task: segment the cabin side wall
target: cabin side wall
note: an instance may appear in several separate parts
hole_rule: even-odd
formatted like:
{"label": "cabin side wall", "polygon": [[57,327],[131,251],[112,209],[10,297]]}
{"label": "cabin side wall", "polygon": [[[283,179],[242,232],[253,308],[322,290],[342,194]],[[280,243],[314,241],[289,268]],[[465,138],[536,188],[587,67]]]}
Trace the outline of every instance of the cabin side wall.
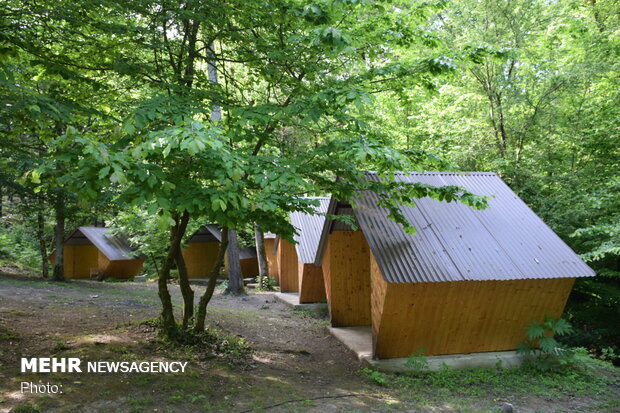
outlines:
{"label": "cabin side wall", "polygon": [[280,288],[282,292],[299,292],[298,269],[298,260],[295,245],[284,239],[279,239],[278,258],[280,282]]}
{"label": "cabin side wall", "polygon": [[189,278],[207,278],[216,260],[219,248],[219,242],[190,242],[182,249],[182,253],[187,269]]}
{"label": "cabin side wall", "polygon": [[277,255],[273,252],[274,247],[275,239],[271,238],[269,239],[265,239],[264,242],[265,253],[267,261],[268,267],[268,271],[269,277],[278,280],[278,272]]}
{"label": "cabin side wall", "polygon": [[387,292],[388,284],[384,279],[379,268],[374,255],[370,253],[371,292],[371,312],[373,347],[373,353],[377,347],[377,339],[382,337],[379,333],[379,328],[381,325],[382,316]]}
{"label": "cabin side wall", "polygon": [[104,273],[106,278],[113,278],[124,279],[133,277],[139,274],[142,268],[144,260],[136,259],[134,260],[126,260],[110,261]]}
{"label": "cabin side wall", "polygon": [[334,231],[329,234],[327,245],[324,252],[322,267],[329,304],[332,325],[336,327],[345,326],[362,326],[371,325],[371,313],[370,296],[371,292],[370,273],[370,251],[362,231]]}
{"label": "cabin side wall", "polygon": [[259,275],[258,259],[254,257],[255,258],[240,259],[240,266],[242,277],[247,278],[251,277],[255,277]]}
{"label": "cabin side wall", "polygon": [[313,303],[325,301],[326,297],[322,269],[311,263],[299,263],[298,264],[299,292],[299,303]]}
{"label": "cabin side wall", "polygon": [[[376,358],[386,358],[407,357],[423,349],[425,355],[434,355],[513,350],[525,339],[525,330],[529,323],[535,320],[542,321],[545,315],[557,318],[561,316],[574,282],[574,278],[557,279],[538,279],[499,281],[476,281],[421,283],[388,283],[379,323],[374,338]],[[373,279],[373,288],[382,289],[379,282]]]}
{"label": "cabin side wall", "polygon": [[91,274],[91,269],[95,271],[99,268],[98,259],[99,250],[93,245],[66,245],[64,248],[64,262],[65,278],[90,278]]}

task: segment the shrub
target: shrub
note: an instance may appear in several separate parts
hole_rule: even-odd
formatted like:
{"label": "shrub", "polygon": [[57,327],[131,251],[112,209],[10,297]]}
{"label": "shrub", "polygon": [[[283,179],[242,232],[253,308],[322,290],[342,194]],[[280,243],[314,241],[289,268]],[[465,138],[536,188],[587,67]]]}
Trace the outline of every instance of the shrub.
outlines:
{"label": "shrub", "polygon": [[536,370],[544,371],[556,370],[572,362],[574,354],[572,350],[563,346],[557,341],[555,337],[564,335],[572,332],[572,327],[567,321],[561,318],[557,319],[547,316],[545,316],[543,324],[533,320],[526,329],[527,340],[518,346],[519,353],[530,357],[529,361]]}

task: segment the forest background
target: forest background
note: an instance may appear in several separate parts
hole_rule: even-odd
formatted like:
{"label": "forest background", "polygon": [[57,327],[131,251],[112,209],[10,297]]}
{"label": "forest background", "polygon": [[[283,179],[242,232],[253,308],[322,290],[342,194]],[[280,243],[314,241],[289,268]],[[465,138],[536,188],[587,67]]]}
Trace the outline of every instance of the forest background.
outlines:
{"label": "forest background", "polygon": [[[612,358],[620,349],[620,226],[620,18],[615,0],[417,1],[405,2],[352,0],[229,2],[181,1],[6,1],[0,6],[0,258],[2,265],[14,265],[48,276],[48,253],[75,227],[105,222],[136,235],[134,239],[154,261],[173,265],[176,253],[169,234],[177,235],[179,246],[197,226],[210,221],[239,231],[241,244],[251,244],[255,223],[263,230],[293,235],[285,217],[291,211],[312,206],[298,196],[333,194],[344,198],[360,188],[362,170],[442,170],[496,172],[599,276],[577,282],[565,315],[577,329],[563,341]],[[386,207],[409,196],[430,196],[480,206],[480,200],[453,189],[384,187]],[[149,259],[145,273],[156,275]]]}

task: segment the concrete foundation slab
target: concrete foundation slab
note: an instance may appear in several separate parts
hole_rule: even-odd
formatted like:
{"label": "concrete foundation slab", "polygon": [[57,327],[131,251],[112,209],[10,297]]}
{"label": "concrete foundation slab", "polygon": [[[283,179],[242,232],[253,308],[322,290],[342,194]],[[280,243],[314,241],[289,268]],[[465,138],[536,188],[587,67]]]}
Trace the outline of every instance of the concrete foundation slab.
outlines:
{"label": "concrete foundation slab", "polygon": [[460,354],[433,356],[424,356],[424,362],[420,359],[424,366],[407,366],[408,358],[383,359],[377,360],[372,358],[372,333],[370,325],[362,327],[351,327],[329,328],[330,333],[356,354],[358,359],[379,370],[393,372],[400,372],[418,370],[438,371],[446,365],[453,369],[461,369],[481,367],[490,368],[500,366],[504,368],[519,367],[523,362],[524,358],[515,351],[488,352],[480,353]]}
{"label": "concrete foundation slab", "polygon": [[275,298],[281,302],[290,306],[296,309],[303,309],[311,311],[322,312],[327,311],[327,303],[311,303],[299,304],[299,293],[285,293],[279,292],[274,294]]}

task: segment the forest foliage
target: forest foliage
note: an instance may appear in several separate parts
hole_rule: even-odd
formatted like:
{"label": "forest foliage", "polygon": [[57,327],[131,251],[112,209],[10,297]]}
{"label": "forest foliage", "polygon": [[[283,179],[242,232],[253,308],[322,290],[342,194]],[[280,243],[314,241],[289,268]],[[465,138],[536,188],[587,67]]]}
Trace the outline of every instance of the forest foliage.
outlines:
{"label": "forest foliage", "polygon": [[1,259],[40,264],[47,272],[46,257],[71,228],[104,221],[133,232],[164,271],[173,265],[180,245],[200,223],[211,222],[233,230],[254,227],[291,237],[294,231],[285,218],[291,210],[311,210],[311,203],[298,196],[331,194],[347,199],[354,191],[372,186],[399,222],[408,226],[395,205],[424,195],[484,207],[484,200],[450,187],[400,186],[389,182],[371,183],[361,178],[363,170],[377,169],[389,177],[391,171],[449,169],[495,171],[600,275],[596,280],[578,281],[568,312],[576,328],[572,344],[620,347],[618,330],[607,322],[620,314],[620,90],[618,86],[620,45],[619,3],[615,0],[419,1],[322,0],[214,1],[89,0],[24,2],[8,0],[0,4],[0,193],[4,226],[0,241]]}

